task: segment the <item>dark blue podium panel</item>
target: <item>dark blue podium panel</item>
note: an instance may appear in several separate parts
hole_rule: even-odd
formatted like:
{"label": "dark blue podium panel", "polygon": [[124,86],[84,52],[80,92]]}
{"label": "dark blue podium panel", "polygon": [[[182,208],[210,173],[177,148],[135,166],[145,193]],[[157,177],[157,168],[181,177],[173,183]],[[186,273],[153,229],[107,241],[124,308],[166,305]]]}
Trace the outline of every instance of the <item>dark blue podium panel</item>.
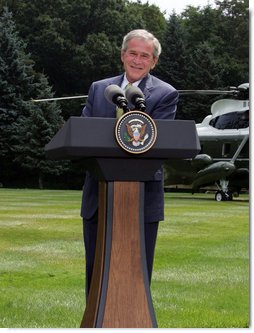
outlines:
{"label": "dark blue podium panel", "polygon": [[152,148],[141,154],[133,154],[125,151],[119,146],[115,137],[116,118],[95,118],[71,117],[46,146],[45,149],[47,158],[57,160],[65,159],[72,160],[83,159],[85,163],[85,167],[93,172],[96,178],[106,180],[130,180],[141,181],[152,180],[155,172],[166,160],[192,158],[200,151],[200,145],[196,130],[195,122],[182,120],[155,120],[157,131],[157,138]]}

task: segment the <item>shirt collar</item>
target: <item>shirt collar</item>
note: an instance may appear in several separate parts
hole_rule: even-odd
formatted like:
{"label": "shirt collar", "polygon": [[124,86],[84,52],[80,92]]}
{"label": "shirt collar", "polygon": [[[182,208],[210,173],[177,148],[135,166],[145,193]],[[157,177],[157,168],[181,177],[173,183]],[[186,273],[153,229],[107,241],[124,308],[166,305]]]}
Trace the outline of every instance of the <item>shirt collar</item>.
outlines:
{"label": "shirt collar", "polygon": [[[122,89],[124,89],[129,83],[128,79],[127,81],[126,73],[125,72],[124,76],[121,86]],[[141,79],[137,81],[136,81],[133,83],[131,84],[134,86],[138,86],[142,79]]]}

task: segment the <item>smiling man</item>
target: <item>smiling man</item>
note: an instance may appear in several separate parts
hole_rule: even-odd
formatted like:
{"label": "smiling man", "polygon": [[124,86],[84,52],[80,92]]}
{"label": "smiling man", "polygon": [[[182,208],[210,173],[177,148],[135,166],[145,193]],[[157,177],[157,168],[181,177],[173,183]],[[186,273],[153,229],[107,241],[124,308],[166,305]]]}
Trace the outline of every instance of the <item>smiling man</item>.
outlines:
{"label": "smiling man", "polygon": [[[178,99],[178,93],[174,87],[150,74],[150,71],[157,65],[161,51],[161,45],[155,36],[146,30],[140,29],[129,32],[123,39],[121,54],[121,58],[124,69],[124,73],[118,76],[101,80],[93,83],[90,88],[86,105],[82,112],[82,116],[87,117],[105,117],[112,118],[116,117],[116,107],[107,100],[104,95],[104,91],[109,85],[114,84],[119,86],[124,90],[127,85],[131,84],[140,88],[145,96],[146,106],[146,113],[155,119],[174,119],[176,111]],[[153,181],[149,181],[145,183],[145,189],[144,218],[145,224],[144,228],[145,236],[146,257],[149,280],[151,282],[154,253],[157,235],[159,221],[164,220],[164,204],[163,175],[162,168],[155,173]],[[86,253],[86,296],[88,296],[91,280],[95,253],[98,213],[98,182],[93,178],[89,172],[86,172],[82,201],[81,214],[83,218],[83,225],[85,249]]]}
{"label": "smiling man", "polygon": [[121,55],[121,59],[123,63],[127,78],[128,82],[133,84],[135,82],[140,80],[146,76],[155,66],[158,61],[161,50],[160,44],[154,39],[149,40],[138,37],[138,31],[136,30],[125,36],[122,47]]}

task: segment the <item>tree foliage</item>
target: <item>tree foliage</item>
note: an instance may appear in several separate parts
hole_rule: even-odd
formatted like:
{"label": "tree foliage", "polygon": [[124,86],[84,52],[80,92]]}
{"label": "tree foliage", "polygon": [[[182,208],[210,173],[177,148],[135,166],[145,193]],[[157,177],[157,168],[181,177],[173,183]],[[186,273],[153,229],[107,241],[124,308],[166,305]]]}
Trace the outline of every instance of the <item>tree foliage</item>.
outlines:
{"label": "tree foliage", "polygon": [[[55,103],[35,104],[31,102],[31,98],[45,98],[53,96],[54,90],[58,97],[86,94],[92,81],[122,73],[120,51],[123,36],[132,29],[141,28],[147,29],[156,35],[162,44],[162,54],[153,74],[170,83],[178,89],[202,89],[225,88],[249,81],[249,16],[247,0],[214,0],[215,4],[202,7],[189,6],[179,15],[172,12],[167,19],[157,6],[139,1],[119,0],[0,0],[0,123],[0,155],[6,167],[15,164],[37,175],[60,172],[63,168],[45,160],[43,148],[45,144],[59,128],[62,118],[66,119],[73,115],[79,116],[85,101],[79,99]],[[211,99],[206,97],[185,97],[180,99],[177,118],[201,120],[210,111]],[[76,168],[70,167],[69,174]]]}
{"label": "tree foliage", "polygon": [[46,160],[44,149],[45,144],[49,142],[58,129],[62,121],[59,107],[55,103],[36,106],[32,100],[33,95],[42,96],[46,94],[49,96],[53,96],[51,89],[45,76],[34,71],[34,63],[26,52],[26,45],[19,37],[15,29],[15,25],[12,19],[11,13],[5,8],[3,14],[0,18],[0,47],[1,51],[0,60],[1,67],[0,68],[1,95],[0,106],[0,152],[2,173],[8,172],[8,168],[11,162],[16,162],[19,167],[31,169],[39,176],[40,186],[42,186],[42,175],[46,173],[52,174],[57,174],[64,170],[62,164]]}
{"label": "tree foliage", "polygon": [[38,71],[45,71],[58,94],[65,95],[87,91],[92,80],[118,73],[122,69],[119,55],[122,38],[130,29],[145,27],[149,28],[155,33],[162,33],[164,18],[158,7],[131,3],[125,0],[58,0],[53,2],[49,0],[23,0],[17,2],[9,1],[9,7],[13,12],[18,31],[29,46]]}
{"label": "tree foliage", "polygon": [[249,21],[248,0],[222,0],[224,1],[215,0],[216,7],[214,8],[210,5],[198,10],[194,7],[190,7],[181,14],[182,22],[185,32],[185,43],[192,54],[200,43],[208,42],[214,50],[215,60],[218,66],[218,73],[220,80],[224,86],[234,85],[238,86],[241,82],[249,82]]}
{"label": "tree foliage", "polygon": [[[204,42],[199,44],[196,50],[189,56],[188,69],[188,85],[189,89],[202,89],[204,90],[215,89],[222,86],[219,73],[221,72],[215,60],[214,50],[208,42]],[[210,110],[207,106],[207,102],[211,101],[211,98],[206,96],[186,96],[185,99],[182,99],[182,105],[180,102],[181,112],[181,117],[185,119],[192,119],[197,121],[195,122],[200,122],[204,117],[210,113]]]}
{"label": "tree foliage", "polygon": [[168,19],[166,27],[165,32],[161,41],[162,47],[162,53],[159,60],[159,63],[155,70],[155,74],[162,78],[167,82],[171,83],[176,89],[186,89],[186,78],[188,74],[187,55],[184,41],[183,40],[183,36],[184,32],[181,25],[179,17],[174,13]]}
{"label": "tree foliage", "polygon": [[32,68],[30,59],[24,52],[24,43],[19,39],[15,30],[14,22],[11,19],[11,14],[6,9],[0,21],[0,103],[0,156],[5,157],[13,157],[13,136],[17,130],[16,120],[21,116],[27,116],[32,108],[32,104],[29,100],[29,93],[34,89],[32,79]]}
{"label": "tree foliage", "polygon": [[[226,88],[230,86],[237,86],[242,83],[249,81],[249,42],[248,44],[249,35],[248,0],[224,0],[222,1],[215,1],[216,5],[215,7],[208,5],[203,8],[189,6],[179,15],[172,13],[167,21],[167,28],[162,40],[163,50],[157,72],[161,78],[173,84],[179,89],[211,89]],[[206,115],[210,113],[210,104],[214,101],[214,97],[203,96],[195,97],[188,96],[180,99],[178,107],[177,117],[183,119],[193,119],[197,122],[201,121]]]}

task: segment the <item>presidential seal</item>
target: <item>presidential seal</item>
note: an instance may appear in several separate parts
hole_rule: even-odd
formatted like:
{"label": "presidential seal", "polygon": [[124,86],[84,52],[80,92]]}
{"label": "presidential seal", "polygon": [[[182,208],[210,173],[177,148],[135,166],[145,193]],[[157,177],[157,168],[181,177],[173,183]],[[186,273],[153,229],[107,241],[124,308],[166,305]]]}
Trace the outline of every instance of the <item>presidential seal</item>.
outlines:
{"label": "presidential seal", "polygon": [[156,125],[152,118],[147,114],[143,112],[139,111],[130,111],[121,116],[118,121],[115,128],[115,133],[116,139],[119,145],[125,150],[130,153],[137,154],[143,153],[149,150],[154,144],[156,140],[157,134],[157,130]]}

